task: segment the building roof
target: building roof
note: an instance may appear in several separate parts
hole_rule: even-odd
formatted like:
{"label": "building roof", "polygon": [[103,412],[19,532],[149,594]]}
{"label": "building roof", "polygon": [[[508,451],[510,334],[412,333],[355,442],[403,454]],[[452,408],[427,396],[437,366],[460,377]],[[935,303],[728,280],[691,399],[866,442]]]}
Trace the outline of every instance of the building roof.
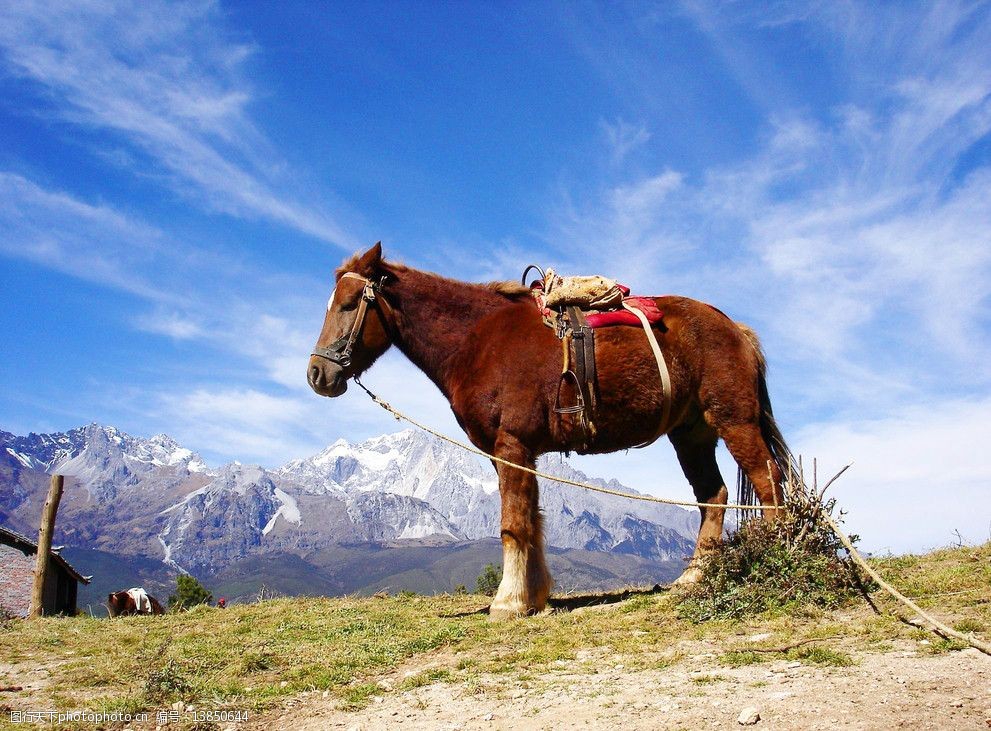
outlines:
{"label": "building roof", "polygon": [[[19,548],[23,547],[36,554],[38,547],[36,543],[23,535],[4,527],[0,526],[0,543],[5,543]],[[68,563],[58,552],[59,549],[52,549],[50,556],[52,560],[63,568],[74,578],[84,584],[89,584],[91,580],[92,576],[83,576]]]}

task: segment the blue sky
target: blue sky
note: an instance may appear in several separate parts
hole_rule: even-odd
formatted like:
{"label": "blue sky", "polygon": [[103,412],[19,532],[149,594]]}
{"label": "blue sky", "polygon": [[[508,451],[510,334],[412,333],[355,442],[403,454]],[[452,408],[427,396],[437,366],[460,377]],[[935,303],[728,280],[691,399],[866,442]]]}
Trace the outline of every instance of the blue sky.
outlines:
{"label": "blue sky", "polygon": [[[917,550],[954,541],[954,528],[974,542],[991,536],[991,463],[982,452],[991,437],[991,43],[991,9],[987,3],[333,3],[62,3],[21,1],[0,4],[0,286],[3,290],[0,427],[18,433],[59,430],[96,420],[143,436],[165,431],[216,464],[233,458],[273,466],[314,452],[339,437],[359,440],[397,427],[354,389],[337,402],[318,399],[304,384],[305,359],[318,331],[334,268],[347,254],[382,239],[387,257],[467,280],[514,279],[526,263],[554,264],[560,272],[611,274],[643,293],[681,293],[711,302],[759,330],[769,355],[771,397],[791,445],[829,474],[854,461],[835,489],[868,549]],[[671,498],[690,496],[669,445],[578,461],[583,468]],[[395,404],[457,434],[446,404],[429,383],[395,352],[372,369],[367,382]]]}

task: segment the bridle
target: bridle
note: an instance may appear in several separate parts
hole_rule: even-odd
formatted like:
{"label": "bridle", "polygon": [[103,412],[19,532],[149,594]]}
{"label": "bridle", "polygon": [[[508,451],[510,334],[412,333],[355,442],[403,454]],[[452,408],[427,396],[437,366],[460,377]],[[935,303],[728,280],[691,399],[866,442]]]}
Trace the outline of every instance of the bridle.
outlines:
{"label": "bridle", "polygon": [[356,279],[364,283],[364,287],[355,320],[349,333],[325,347],[316,346],[310,355],[324,358],[346,369],[351,363],[351,352],[363,329],[369,305],[378,301],[386,302],[381,293],[385,277],[376,282],[354,272],[346,272],[341,275],[341,279],[349,278]]}

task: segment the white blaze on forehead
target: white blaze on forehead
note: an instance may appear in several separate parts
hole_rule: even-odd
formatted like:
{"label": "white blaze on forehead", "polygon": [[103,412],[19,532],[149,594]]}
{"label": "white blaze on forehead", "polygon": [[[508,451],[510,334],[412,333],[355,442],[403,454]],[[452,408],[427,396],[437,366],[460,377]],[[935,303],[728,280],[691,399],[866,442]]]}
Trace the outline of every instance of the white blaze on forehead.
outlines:
{"label": "white blaze on forehead", "polygon": [[329,312],[332,306],[336,292],[336,287],[332,291],[327,304],[327,311]]}

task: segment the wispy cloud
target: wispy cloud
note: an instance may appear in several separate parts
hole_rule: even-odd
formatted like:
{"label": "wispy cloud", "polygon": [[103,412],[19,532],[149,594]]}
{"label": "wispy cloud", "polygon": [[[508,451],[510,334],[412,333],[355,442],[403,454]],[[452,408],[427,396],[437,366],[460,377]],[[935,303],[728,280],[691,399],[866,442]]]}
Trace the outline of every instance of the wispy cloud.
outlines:
{"label": "wispy cloud", "polygon": [[645,124],[632,124],[622,119],[617,119],[612,122],[600,121],[600,127],[605,137],[607,145],[610,151],[610,160],[615,165],[622,163],[632,152],[646,144],[650,139],[651,135]]}
{"label": "wispy cloud", "polygon": [[[772,364],[788,363],[778,384],[785,383],[789,400],[805,409],[895,411],[906,398],[922,399],[985,388],[991,380],[982,364],[991,356],[988,327],[991,317],[991,172],[985,163],[967,158],[968,150],[991,133],[991,50],[980,42],[991,30],[988,13],[974,14],[972,6],[948,5],[934,27],[896,9],[856,20],[842,13],[847,3],[834,12],[821,5],[781,22],[808,24],[810,37],[843,38],[843,73],[851,79],[848,97],[823,113],[790,108],[787,95],[769,94],[773,102],[757,152],[737,163],[712,165],[699,176],[671,169],[632,173],[622,182],[591,189],[585,180],[563,191],[546,238],[549,244],[564,240],[581,252],[572,266],[616,274],[641,290],[674,291],[706,299],[759,326],[770,346]],[[767,19],[729,6],[698,5],[706,30],[718,43],[723,23],[738,29]],[[755,75],[776,73],[771,61],[750,55],[747,66]],[[904,32],[894,42],[885,26],[893,13]],[[871,63],[876,54],[892,54],[890,63]],[[757,52],[740,46],[727,57]],[[887,70],[866,79],[863,68]],[[893,58],[900,53],[913,60],[912,65]]]}
{"label": "wispy cloud", "polygon": [[[972,399],[928,399],[924,404],[906,403],[883,415],[859,416],[809,423],[788,435],[790,448],[802,458],[807,481],[812,482],[814,462],[817,466],[819,488],[848,463],[853,465],[830,489],[828,495],[837,498],[841,508],[847,512],[846,524],[848,531],[862,536],[861,547],[872,552],[924,551],[951,544],[957,539],[952,530],[957,529],[966,542],[979,543],[991,539],[991,518],[986,497],[991,487],[991,464],[975,446],[991,440],[991,422],[985,416],[991,405],[991,397]],[[643,492],[677,500],[691,500],[691,490],[669,445],[658,444],[644,451],[570,458],[586,473],[616,476],[620,481]],[[721,475],[732,486],[738,467],[722,446],[717,453]]]}
{"label": "wispy cloud", "polygon": [[247,388],[201,388],[185,393],[160,394],[159,399],[162,408],[166,410],[172,433],[189,445],[205,445],[211,454],[234,455],[241,461],[257,462],[269,467],[275,466],[272,460],[285,455],[295,455],[302,443],[317,446],[311,434],[300,428],[307,413],[307,404],[292,396],[275,396],[259,390]]}
{"label": "wispy cloud", "polygon": [[[356,441],[405,427],[380,408],[353,384],[345,395],[332,399],[316,396],[305,384],[306,356],[285,360],[286,378],[293,388],[273,388],[269,383],[256,387],[244,385],[252,380],[241,374],[225,382],[203,372],[179,383],[117,396],[130,412],[139,415],[142,422],[166,431],[191,448],[204,452],[208,459],[219,461],[233,459],[254,462],[270,467],[313,454],[341,436]],[[432,383],[400,354],[392,351],[380,360],[364,381],[400,409],[449,434],[458,435],[460,431],[447,402]]]}
{"label": "wispy cloud", "polygon": [[566,272],[594,263],[610,274],[633,286],[648,283],[641,278],[644,272],[656,273],[662,260],[668,266],[675,262],[683,263],[695,244],[679,228],[678,221],[685,209],[685,201],[678,199],[686,192],[681,174],[671,170],[665,170],[654,175],[640,177],[605,190],[593,202],[577,202],[568,191],[562,191],[562,204],[553,215],[553,232],[547,236],[547,244],[558,249],[559,271]]}
{"label": "wispy cloud", "polygon": [[107,286],[158,302],[177,302],[177,293],[168,291],[165,281],[140,274],[161,251],[163,235],[158,229],[131,218],[108,206],[87,203],[60,191],[48,190],[21,176],[0,171],[0,220],[4,233],[0,238],[0,251],[3,255],[28,260],[84,280]]}
{"label": "wispy cloud", "polygon": [[176,340],[186,340],[196,338],[202,335],[203,331],[199,324],[195,322],[188,317],[175,311],[156,310],[137,316],[134,320],[135,325],[141,330],[152,333],[165,335]]}
{"label": "wispy cloud", "polygon": [[[116,153],[115,159],[143,174],[148,166],[159,171],[171,188],[193,203],[234,216],[272,220],[323,240],[351,249],[355,240],[335,216],[313,201],[302,201],[290,193],[292,178],[280,168],[279,157],[248,114],[253,95],[244,68],[253,50],[250,44],[230,39],[224,31],[220,8],[211,1],[56,3],[27,0],[0,6],[0,50],[7,72],[36,82],[47,98],[46,112],[68,123],[111,135],[128,149]],[[100,137],[92,142],[100,153],[116,149]]]}
{"label": "wispy cloud", "polygon": [[966,542],[979,543],[991,539],[991,513],[987,509],[987,495],[991,485],[991,464],[975,446],[991,440],[991,423],[986,417],[991,398],[960,400],[951,399],[906,406],[884,417],[852,419],[840,422],[809,424],[795,435],[791,446],[806,455],[806,465],[811,473],[811,455],[818,455],[820,485],[848,462],[854,464],[830,491],[849,512],[848,523],[850,530],[864,536],[865,546],[872,551],[921,551],[954,543],[953,529],[958,529]]}
{"label": "wispy cloud", "polygon": [[[341,435],[357,439],[389,431],[396,423],[355,388],[341,400],[322,399],[311,392],[305,380],[306,363],[321,323],[330,283],[275,273],[240,262],[199,242],[195,249],[136,217],[106,205],[91,204],[61,191],[49,190],[19,175],[0,172],[0,254],[25,260],[133,297],[131,324],[138,330],[207,348],[215,355],[184,367],[178,381],[168,377],[174,366],[157,373],[149,386],[132,391],[124,384],[92,383],[94,399],[121,411],[110,417],[97,416],[105,406],[92,405],[87,419],[136,417],[151,430],[167,431],[210,458],[252,460],[269,466],[313,453]],[[458,430],[449,407],[434,385],[395,351],[378,363],[369,381],[391,398],[402,393],[397,405],[446,429]]]}
{"label": "wispy cloud", "polygon": [[0,172],[0,255],[21,259],[106,288],[133,296],[137,303],[130,321],[136,329],[178,340],[199,341],[235,356],[247,364],[247,377],[298,390],[306,387],[303,366],[322,316],[323,283],[308,278],[274,274],[259,267],[252,267],[223,252],[210,250],[202,241],[194,248],[137,218],[106,205],[90,204],[61,191],[48,190],[22,176]]}

